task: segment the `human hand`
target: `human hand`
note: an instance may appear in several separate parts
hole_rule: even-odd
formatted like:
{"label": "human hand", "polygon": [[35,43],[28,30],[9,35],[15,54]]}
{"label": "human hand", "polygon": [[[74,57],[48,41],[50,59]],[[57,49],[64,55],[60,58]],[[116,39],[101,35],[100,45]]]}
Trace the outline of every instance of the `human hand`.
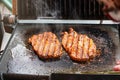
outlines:
{"label": "human hand", "polygon": [[120,71],[120,60],[118,61],[117,61],[115,66],[113,68],[114,71]]}
{"label": "human hand", "polygon": [[114,10],[118,10],[119,9],[120,11],[120,0],[99,0],[97,1],[101,4],[103,4],[103,11],[106,12],[113,11]]}

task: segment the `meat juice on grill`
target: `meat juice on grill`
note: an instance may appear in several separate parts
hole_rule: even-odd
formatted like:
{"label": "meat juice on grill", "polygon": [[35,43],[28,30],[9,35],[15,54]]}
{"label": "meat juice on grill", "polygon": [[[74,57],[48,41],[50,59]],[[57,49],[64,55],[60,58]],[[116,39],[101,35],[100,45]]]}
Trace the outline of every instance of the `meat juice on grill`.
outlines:
{"label": "meat juice on grill", "polygon": [[[50,32],[45,32],[41,34],[34,35],[31,37],[30,37],[28,42],[31,44],[34,50],[40,58],[45,59],[47,59],[60,58],[60,57],[62,54],[62,46],[63,44],[63,47],[66,51],[72,60],[77,61],[87,61],[97,56],[98,54],[96,47],[96,46],[93,40],[86,35],[84,34],[79,34],[75,31],[74,30],[73,28],[69,28],[69,32],[64,32],[63,31],[62,40],[63,41],[60,43],[57,37],[54,33]],[[62,45],[61,44],[62,43]]]}

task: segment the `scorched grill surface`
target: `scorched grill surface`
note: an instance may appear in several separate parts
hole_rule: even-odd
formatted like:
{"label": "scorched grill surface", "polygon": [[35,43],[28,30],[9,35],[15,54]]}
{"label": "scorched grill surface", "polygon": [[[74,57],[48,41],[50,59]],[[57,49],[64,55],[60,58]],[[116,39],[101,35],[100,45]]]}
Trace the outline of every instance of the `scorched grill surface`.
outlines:
{"label": "scorched grill surface", "polygon": [[[111,71],[115,63],[117,52],[116,53],[119,43],[118,39],[119,41],[118,30],[112,26],[116,26],[114,25],[79,25],[71,24],[73,25],[61,24],[22,24],[18,24],[15,29],[7,47],[2,57],[1,62],[0,71],[4,73],[13,73],[26,74],[45,75],[49,75],[52,73],[89,73],[96,72],[94,73],[104,72],[102,73]],[[69,31],[67,30],[71,27],[74,29],[79,33],[85,34],[87,35],[95,41],[97,48],[101,50],[101,55],[98,57],[97,57],[89,62],[82,63],[78,63],[71,60],[65,51],[63,51],[63,56],[58,60],[50,60],[44,61],[38,58],[38,57],[32,49],[30,45],[28,43],[28,38],[35,34],[41,33],[46,31],[50,31],[56,34],[60,41],[61,41],[61,32],[65,31]]]}

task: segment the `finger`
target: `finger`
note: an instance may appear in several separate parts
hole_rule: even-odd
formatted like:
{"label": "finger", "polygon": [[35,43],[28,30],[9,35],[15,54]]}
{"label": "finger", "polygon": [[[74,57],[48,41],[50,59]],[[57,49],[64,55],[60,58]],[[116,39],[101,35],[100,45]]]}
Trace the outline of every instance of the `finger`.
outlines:
{"label": "finger", "polygon": [[114,3],[117,8],[120,9],[120,0],[114,0]]}
{"label": "finger", "polygon": [[118,65],[120,65],[120,60],[115,63]]}
{"label": "finger", "polygon": [[115,65],[117,66],[114,66],[113,70],[116,71],[120,71],[120,65]]}

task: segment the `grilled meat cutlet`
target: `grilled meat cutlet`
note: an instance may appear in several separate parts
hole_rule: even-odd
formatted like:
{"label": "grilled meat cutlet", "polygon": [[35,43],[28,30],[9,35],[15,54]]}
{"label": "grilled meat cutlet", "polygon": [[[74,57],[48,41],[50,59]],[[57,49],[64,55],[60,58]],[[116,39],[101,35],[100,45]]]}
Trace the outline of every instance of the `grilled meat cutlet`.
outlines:
{"label": "grilled meat cutlet", "polygon": [[62,48],[61,44],[57,38],[57,37],[54,33],[50,32],[44,32],[44,33],[36,35],[34,35],[31,37],[30,37],[28,42],[31,44],[34,50],[40,58],[44,59],[48,59],[59,58],[62,54]]}
{"label": "grilled meat cutlet", "polygon": [[88,35],[83,34],[79,34],[71,28],[69,28],[69,32],[63,32],[62,40],[62,44],[64,48],[67,52],[71,59],[77,61],[88,61],[90,59],[95,57],[96,55],[97,57],[96,46],[92,39],[87,36]]}

